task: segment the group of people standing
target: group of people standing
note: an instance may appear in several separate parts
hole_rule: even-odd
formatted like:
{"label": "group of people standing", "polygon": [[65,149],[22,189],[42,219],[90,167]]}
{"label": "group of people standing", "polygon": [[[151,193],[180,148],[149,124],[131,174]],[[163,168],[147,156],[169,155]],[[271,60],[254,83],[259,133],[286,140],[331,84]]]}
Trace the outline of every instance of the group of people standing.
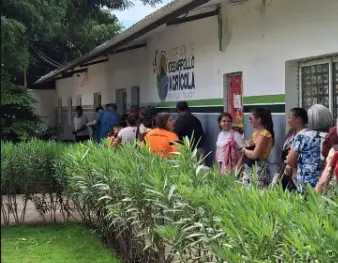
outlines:
{"label": "group of people standing", "polygon": [[[336,171],[338,177],[338,166],[337,162],[338,158],[338,141],[337,126],[333,126],[334,122],[333,117],[328,108],[322,105],[317,104],[310,107],[308,111],[302,108],[294,108],[290,110],[288,117],[288,124],[290,129],[282,149],[281,150],[281,160],[283,164],[280,170],[276,175],[280,179],[284,189],[293,190],[300,192],[304,192],[304,186],[309,185],[317,190],[317,192],[321,192],[328,180],[329,173]],[[271,112],[265,108],[257,108],[251,112],[249,119],[254,130],[250,140],[244,141],[243,137],[237,132],[233,130],[232,118],[230,114],[224,113],[219,116],[218,120],[221,131],[216,144],[217,149],[216,154],[216,160],[221,173],[234,169],[236,169],[241,175],[242,184],[248,187],[256,174],[259,188],[263,189],[270,185],[272,179],[268,168],[269,164],[268,160],[275,141],[275,136]]]}
{"label": "group of people standing", "polygon": [[327,180],[327,172],[332,166],[336,166],[336,163],[331,163],[331,159],[337,150],[338,142],[337,125],[333,126],[334,122],[333,117],[328,108],[319,104],[311,106],[307,111],[301,108],[295,108],[290,110],[288,118],[288,122],[290,129],[289,135],[287,138],[283,147],[285,166],[284,173],[285,177],[283,184],[285,188],[290,188],[290,185],[295,185],[299,192],[303,192],[305,184],[317,189],[316,192],[321,192]]}
{"label": "group of people standing", "polygon": [[100,106],[96,108],[95,114],[95,118],[93,121],[89,122],[87,117],[83,114],[83,110],[82,106],[76,106],[76,115],[73,121],[73,130],[72,132],[75,137],[75,142],[83,142],[89,140],[90,136],[89,127],[93,128],[92,139],[96,141],[100,141],[108,136],[108,135],[119,121],[120,121],[120,117],[116,111],[116,104],[111,103],[106,105],[106,109]]}
{"label": "group of people standing", "polygon": [[[158,153],[164,157],[178,151],[177,143],[182,143],[185,137],[190,138],[192,143],[191,147],[193,149],[197,148],[197,153],[199,157],[203,155],[204,132],[200,120],[190,112],[187,102],[177,102],[176,109],[178,117],[175,122],[170,113],[158,113],[152,126],[153,127],[146,127],[149,129],[147,133],[143,133],[139,139],[145,144],[149,144],[149,151]],[[140,125],[143,125],[142,120]]]}
{"label": "group of people standing", "polygon": [[[190,112],[187,102],[177,102],[176,109],[178,117],[176,122],[170,113],[157,113],[153,107],[139,108],[134,106],[128,115],[120,117],[116,111],[116,104],[108,104],[105,109],[97,107],[95,120],[91,122],[84,116],[81,106],[76,107],[77,115],[74,119],[74,132],[76,141],[81,142],[89,139],[89,127],[93,127],[93,140],[99,141],[108,137],[112,148],[122,143],[138,140],[144,145],[148,146],[150,151],[158,154],[165,158],[171,156],[173,152],[179,151],[178,143],[182,143],[185,137],[192,139],[192,148],[197,148],[198,157],[203,157],[204,132],[200,120]],[[289,111],[288,122],[290,130],[281,151],[281,157],[283,165],[278,173],[284,189],[295,190],[302,192],[305,185],[310,185],[320,192],[328,177],[327,169],[332,169],[332,160],[338,146],[337,126],[333,126],[333,118],[328,108],[319,104],[313,106],[307,111],[301,108],[295,108]],[[236,169],[244,186],[249,186],[256,175],[259,189],[265,189],[271,182],[271,176],[269,172],[269,157],[275,143],[275,136],[272,115],[268,108],[256,108],[250,113],[249,120],[253,130],[250,140],[245,141],[242,133],[234,128],[232,116],[228,113],[222,113],[218,118],[218,123],[220,130],[216,143],[215,161],[221,175]],[[332,159],[327,159],[328,155]]]}
{"label": "group of people standing", "polygon": [[241,174],[241,181],[244,186],[249,186],[253,179],[254,171],[255,169],[257,175],[258,185],[261,189],[270,184],[270,177],[268,168],[268,160],[272,149],[274,145],[275,138],[271,113],[268,109],[262,108],[257,108],[250,113],[249,120],[254,130],[250,140],[244,141],[243,135],[234,130],[232,116],[228,113],[223,113],[219,116],[218,121],[221,132],[219,133],[216,145],[216,160],[221,174],[236,169],[239,174]]}
{"label": "group of people standing", "polygon": [[110,145],[114,146],[137,139],[144,144],[150,144],[150,152],[156,152],[160,154],[164,157],[178,150],[177,143],[182,142],[185,137],[193,138],[193,143],[192,148],[197,148],[198,154],[202,156],[203,150],[203,145],[204,135],[202,125],[198,118],[191,114],[187,102],[182,101],[178,103],[176,108],[178,117],[175,123],[172,115],[168,113],[157,113],[154,107],[139,108],[133,105],[128,115],[120,116],[116,111],[116,104],[106,104],[106,110],[99,106],[96,110],[96,115],[95,120],[89,122],[87,118],[83,114],[83,109],[79,105],[76,109],[77,114],[74,119],[73,132],[76,142],[82,142],[89,139],[89,127],[93,127],[93,140],[100,142],[105,138],[109,138]]}

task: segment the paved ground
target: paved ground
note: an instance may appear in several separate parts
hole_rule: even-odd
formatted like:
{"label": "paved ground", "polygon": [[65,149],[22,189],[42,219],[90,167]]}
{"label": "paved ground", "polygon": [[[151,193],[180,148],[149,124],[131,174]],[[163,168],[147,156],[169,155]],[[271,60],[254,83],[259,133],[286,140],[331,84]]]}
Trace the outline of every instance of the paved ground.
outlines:
{"label": "paved ground", "polygon": [[[21,221],[20,224],[24,223],[27,224],[36,224],[54,222],[54,211],[53,214],[50,210],[41,215],[35,207],[35,203],[29,200],[27,204],[24,221],[23,223],[21,217],[24,205],[23,195],[18,195],[16,196],[18,216]],[[76,212],[73,204],[69,201],[69,206],[74,210],[71,212],[72,216],[68,218],[69,221],[81,221],[80,215]],[[61,206],[57,203],[56,208],[55,216],[56,222],[64,222],[65,220],[63,214],[60,210]],[[3,203],[6,208],[6,212],[8,213],[8,201],[7,196],[2,196]],[[1,210],[1,225],[5,225],[5,218],[3,212],[3,207]],[[9,220],[11,225],[16,223],[14,218],[13,213],[10,213]],[[49,197],[46,201],[47,208],[51,206]],[[67,213],[64,212],[65,217],[67,221]],[[41,197],[41,195],[37,195],[37,197]]]}

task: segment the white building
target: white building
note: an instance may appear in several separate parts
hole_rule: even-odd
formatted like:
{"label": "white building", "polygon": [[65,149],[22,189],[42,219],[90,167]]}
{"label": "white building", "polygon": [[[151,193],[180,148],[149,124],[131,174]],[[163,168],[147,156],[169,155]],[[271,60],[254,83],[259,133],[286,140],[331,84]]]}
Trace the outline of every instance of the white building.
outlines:
{"label": "white building", "polygon": [[244,128],[246,137],[250,136],[251,130],[248,121],[248,115],[252,108],[262,106],[271,108],[277,138],[274,153],[271,157],[271,163],[279,162],[278,148],[283,142],[286,129],[286,115],[289,109],[299,106],[306,108],[315,103],[321,103],[329,107],[337,117],[338,88],[338,0],[190,0],[180,1],[176,0],[147,17],[129,29],[80,58],[43,77],[40,82],[55,79],[55,91],[35,91],[35,96],[40,104],[40,110],[50,117],[50,121],[63,126],[62,138],[71,138],[70,127],[75,106],[82,103],[86,113],[92,115],[96,105],[117,102],[120,112],[125,111],[131,104],[154,105],[162,110],[173,111],[178,100],[187,100],[195,113],[203,123],[208,142],[208,150],[212,149],[218,133],[217,115],[224,110],[244,115]]}

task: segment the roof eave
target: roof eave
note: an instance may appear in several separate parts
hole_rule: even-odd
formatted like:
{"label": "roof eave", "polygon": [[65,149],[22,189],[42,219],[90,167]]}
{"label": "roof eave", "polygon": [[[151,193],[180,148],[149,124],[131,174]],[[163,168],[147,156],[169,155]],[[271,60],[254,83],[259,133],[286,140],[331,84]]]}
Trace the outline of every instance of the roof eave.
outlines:
{"label": "roof eave", "polygon": [[176,0],[156,11],[120,34],[97,47],[92,50],[86,54],[45,75],[35,82],[35,84],[43,83],[61,74],[82,64],[98,57],[105,53],[110,52],[122,46],[127,44],[141,36],[153,30],[171,20],[181,15],[186,13],[190,10],[194,9],[210,1],[211,0],[180,0],[182,1]]}

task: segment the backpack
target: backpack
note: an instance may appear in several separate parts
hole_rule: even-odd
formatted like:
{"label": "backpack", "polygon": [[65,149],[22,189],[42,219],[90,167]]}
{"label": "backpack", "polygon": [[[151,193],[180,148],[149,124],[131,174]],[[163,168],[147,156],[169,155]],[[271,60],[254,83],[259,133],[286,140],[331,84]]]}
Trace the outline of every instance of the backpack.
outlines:
{"label": "backpack", "polygon": [[228,141],[223,145],[220,148],[216,153],[217,156],[221,150],[224,154],[220,169],[220,173],[222,174],[226,172],[230,172],[232,169],[236,168],[236,166],[241,156],[241,152],[239,151],[238,150],[238,146],[235,140],[234,136],[235,132],[232,132]]}

